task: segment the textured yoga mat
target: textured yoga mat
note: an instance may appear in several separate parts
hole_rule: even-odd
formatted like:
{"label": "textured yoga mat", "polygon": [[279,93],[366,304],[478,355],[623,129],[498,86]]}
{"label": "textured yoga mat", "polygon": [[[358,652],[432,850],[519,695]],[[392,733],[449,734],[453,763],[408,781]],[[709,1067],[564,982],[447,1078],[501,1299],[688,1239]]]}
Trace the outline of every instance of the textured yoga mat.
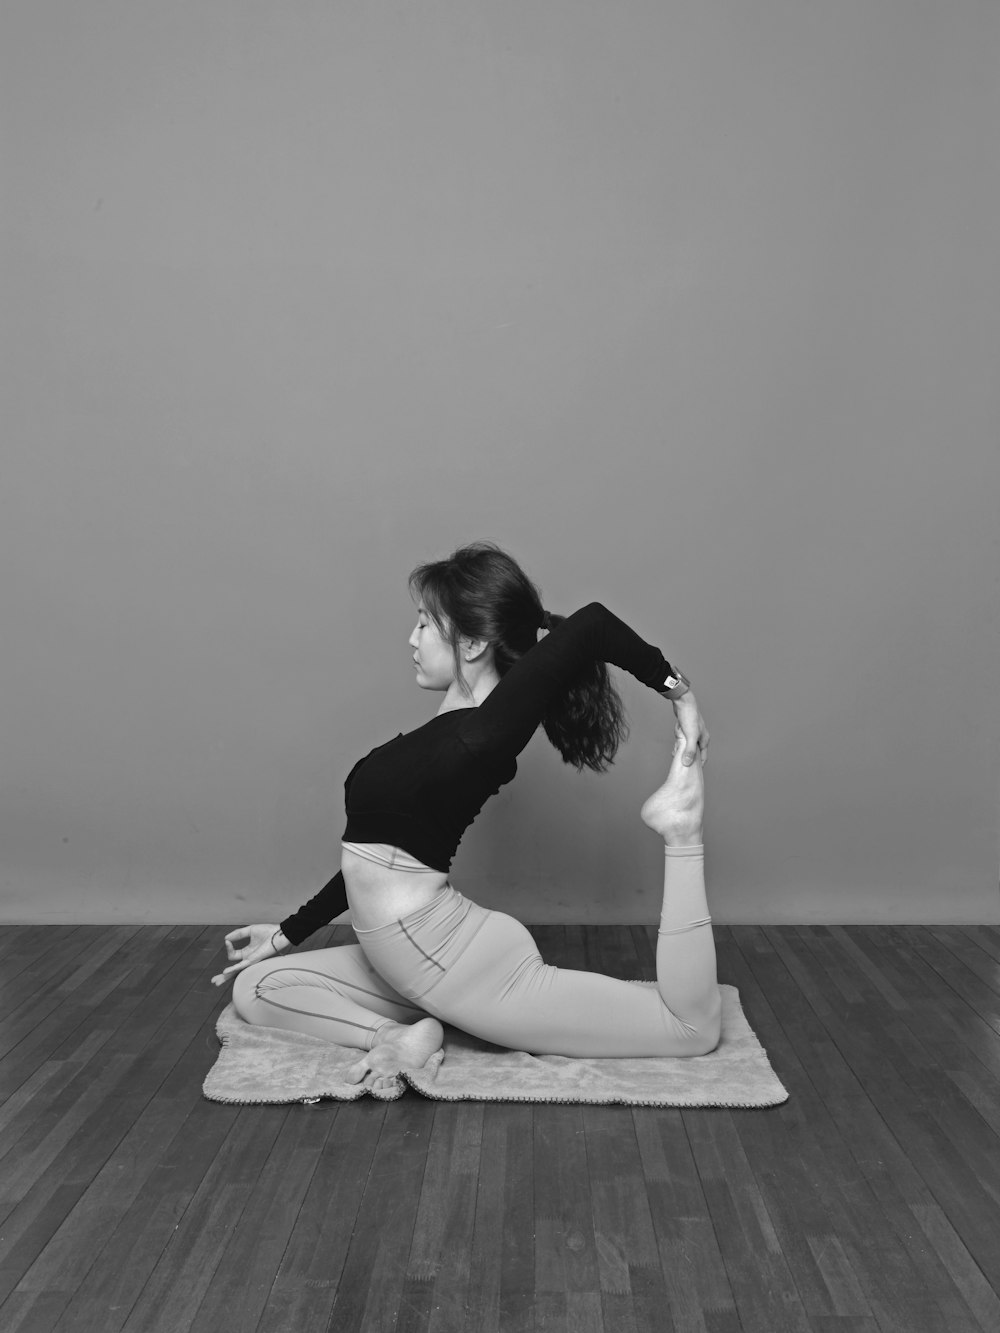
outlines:
{"label": "textured yoga mat", "polygon": [[394,1101],[409,1087],[432,1099],[451,1101],[549,1102],[654,1106],[751,1108],[779,1105],[789,1097],[742,1012],[737,989],[723,984],[722,1036],[718,1048],[709,1055],[690,1058],[579,1059],[559,1056],[536,1056],[487,1044],[446,1026],[444,1049],[422,1069],[402,1072],[389,1090],[372,1093],[343,1081],[343,1071],[358,1059],[358,1051],[333,1045],[314,1037],[246,1024],[229,1004],[220,1015],[216,1030],[223,1047],[203,1086],[204,1096],[213,1101],[243,1104],[311,1102],[324,1098],[347,1101],[367,1096]]}

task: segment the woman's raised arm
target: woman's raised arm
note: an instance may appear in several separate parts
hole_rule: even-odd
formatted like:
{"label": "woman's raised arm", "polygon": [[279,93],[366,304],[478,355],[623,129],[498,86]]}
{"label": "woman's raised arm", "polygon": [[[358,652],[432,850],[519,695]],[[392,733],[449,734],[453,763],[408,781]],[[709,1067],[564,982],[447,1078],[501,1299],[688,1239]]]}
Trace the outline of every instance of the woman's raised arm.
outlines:
{"label": "woman's raised arm", "polygon": [[[655,691],[671,698],[681,678],[658,648],[643,640],[634,630],[600,603],[592,602],[566,618],[516,662],[474,712],[470,712],[468,740],[502,747],[516,754],[522,750],[552,704],[572,685],[581,670],[596,661],[618,666]],[[690,705],[684,715],[690,720]]]}

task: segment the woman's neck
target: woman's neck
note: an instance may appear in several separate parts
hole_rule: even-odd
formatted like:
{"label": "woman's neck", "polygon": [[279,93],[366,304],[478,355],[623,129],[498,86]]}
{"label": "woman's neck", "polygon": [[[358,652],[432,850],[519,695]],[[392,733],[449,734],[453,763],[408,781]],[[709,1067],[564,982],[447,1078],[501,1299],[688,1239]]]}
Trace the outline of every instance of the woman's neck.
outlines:
{"label": "woman's neck", "polygon": [[449,686],[438,710],[438,715],[455,710],[478,707],[492,691],[499,682],[499,677],[494,669],[490,668],[478,673],[473,679],[466,675],[465,682],[467,689],[463,690],[461,684],[456,680]]}

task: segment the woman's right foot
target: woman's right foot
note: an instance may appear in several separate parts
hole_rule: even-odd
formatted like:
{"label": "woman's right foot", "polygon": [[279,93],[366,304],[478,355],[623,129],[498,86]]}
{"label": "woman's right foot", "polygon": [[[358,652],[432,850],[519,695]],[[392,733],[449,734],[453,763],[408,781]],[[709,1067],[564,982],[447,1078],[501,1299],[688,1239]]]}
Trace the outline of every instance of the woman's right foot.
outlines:
{"label": "woman's right foot", "polygon": [[662,836],[668,845],[683,846],[699,845],[703,844],[704,796],[704,783],[701,759],[698,755],[690,766],[683,766],[684,739],[681,735],[676,743],[671,766],[666,782],[646,800],[640,812],[644,822]]}
{"label": "woman's right foot", "polygon": [[350,1083],[364,1083],[367,1088],[379,1089],[391,1084],[400,1071],[421,1068],[443,1046],[443,1027],[435,1018],[424,1018],[413,1024],[405,1025],[391,1022],[378,1029],[371,1049],[346,1071],[345,1080]]}

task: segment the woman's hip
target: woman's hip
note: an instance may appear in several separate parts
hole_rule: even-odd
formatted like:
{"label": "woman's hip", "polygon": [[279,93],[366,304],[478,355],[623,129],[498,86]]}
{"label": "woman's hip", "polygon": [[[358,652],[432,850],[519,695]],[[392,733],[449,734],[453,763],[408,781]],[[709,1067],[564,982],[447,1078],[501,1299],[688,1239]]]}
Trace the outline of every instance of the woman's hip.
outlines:
{"label": "woman's hip", "polygon": [[512,951],[519,956],[538,955],[529,931],[512,917],[480,907],[448,884],[427,904],[388,924],[372,929],[355,929],[361,947],[373,966],[396,989],[408,998],[423,1001],[447,978],[454,982],[471,953],[478,969],[482,962],[481,950],[474,948],[484,930],[491,941],[488,956],[494,965],[508,960]]}

